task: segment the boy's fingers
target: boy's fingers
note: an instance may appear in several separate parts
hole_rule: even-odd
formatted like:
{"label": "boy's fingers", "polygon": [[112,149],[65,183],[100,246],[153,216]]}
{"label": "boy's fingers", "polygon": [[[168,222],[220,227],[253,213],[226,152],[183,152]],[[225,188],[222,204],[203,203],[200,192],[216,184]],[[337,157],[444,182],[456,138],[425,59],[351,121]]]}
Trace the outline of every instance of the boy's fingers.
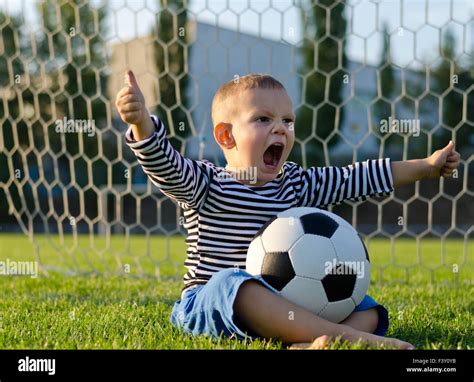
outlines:
{"label": "boy's fingers", "polygon": [[131,112],[127,112],[123,113],[124,121],[131,124],[135,122],[137,120],[141,119],[141,116],[142,118],[141,112],[135,111]]}
{"label": "boy's fingers", "polygon": [[134,88],[127,86],[126,86],[119,92],[120,96],[121,97],[133,94],[136,94],[136,90]]}
{"label": "boy's fingers", "polygon": [[451,170],[447,170],[443,168],[440,173],[440,175],[444,177],[448,177],[451,176],[453,171]]}
{"label": "boy's fingers", "polygon": [[454,144],[452,140],[450,140],[448,144],[443,148],[443,151],[451,153],[454,149]]}
{"label": "boy's fingers", "polygon": [[137,102],[131,102],[121,106],[121,112],[133,112],[137,111],[137,112],[142,110],[141,103]]}
{"label": "boy's fingers", "polygon": [[116,98],[117,100],[123,97],[124,96],[131,94],[134,94],[133,89],[127,86],[128,87],[124,87],[117,93]]}
{"label": "boy's fingers", "polygon": [[457,168],[458,166],[458,164],[454,162],[448,162],[450,163],[446,163],[443,167],[443,169],[453,169],[453,170]]}
{"label": "boy's fingers", "polygon": [[126,104],[127,103],[140,102],[140,99],[133,93],[125,93],[127,94],[123,94],[120,98],[120,103]]}
{"label": "boy's fingers", "polygon": [[124,116],[129,117],[134,116],[138,116],[140,115],[140,111],[127,111],[123,113]]}
{"label": "boy's fingers", "polygon": [[460,159],[460,154],[455,151],[454,152],[448,155],[447,160],[448,161],[450,162],[457,161]]}
{"label": "boy's fingers", "polygon": [[140,88],[133,72],[134,71],[128,70],[125,75],[125,81],[128,86],[139,90]]}

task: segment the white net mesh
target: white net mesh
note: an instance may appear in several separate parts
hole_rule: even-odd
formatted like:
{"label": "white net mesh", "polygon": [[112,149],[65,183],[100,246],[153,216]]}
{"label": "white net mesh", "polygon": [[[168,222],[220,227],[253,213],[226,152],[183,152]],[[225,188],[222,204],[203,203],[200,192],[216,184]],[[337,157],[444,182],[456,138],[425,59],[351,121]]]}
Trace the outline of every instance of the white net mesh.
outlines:
{"label": "white net mesh", "polygon": [[126,273],[140,276],[177,277],[183,274],[184,246],[181,211],[149,183],[123,141],[124,124],[119,120],[113,102],[127,68],[135,70],[150,109],[165,121],[174,147],[190,157],[210,159],[222,165],[224,159],[212,139],[210,108],[213,93],[222,82],[250,72],[268,72],[285,83],[297,113],[295,150],[290,158],[304,165],[342,165],[358,160],[387,156],[397,160],[426,156],[453,138],[463,159],[454,179],[424,182],[399,189],[387,199],[341,205],[332,209],[351,222],[364,235],[374,262],[373,276],[377,281],[448,281],[472,283],[474,200],[474,30],[473,7],[470,1],[431,2],[407,1],[321,1],[317,2],[265,1],[161,1],[149,2],[46,1],[34,2],[0,2],[0,126],[0,224],[3,231],[27,234],[42,270],[70,273]]}

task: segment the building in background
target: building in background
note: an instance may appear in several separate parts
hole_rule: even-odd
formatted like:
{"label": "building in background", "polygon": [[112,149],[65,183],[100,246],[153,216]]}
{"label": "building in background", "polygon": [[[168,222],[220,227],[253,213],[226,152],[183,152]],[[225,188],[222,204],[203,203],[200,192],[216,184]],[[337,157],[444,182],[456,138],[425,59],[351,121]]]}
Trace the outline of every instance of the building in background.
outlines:
{"label": "building in background", "polygon": [[[268,73],[283,82],[296,108],[300,101],[300,85],[297,73],[298,61],[297,49],[292,45],[237,32],[201,22],[190,21],[188,30],[192,35],[189,40],[194,42],[189,47],[189,73],[191,80],[187,90],[193,119],[195,135],[187,140],[185,154],[193,158],[205,158],[223,165],[223,156],[213,138],[211,111],[212,98],[220,85],[232,79],[237,75],[244,75],[251,72]],[[159,102],[157,72],[153,54],[153,36],[147,36],[116,44],[111,47],[110,76],[108,91],[110,99],[114,99],[117,92],[123,85],[123,73],[130,67],[136,74],[149,108]]]}

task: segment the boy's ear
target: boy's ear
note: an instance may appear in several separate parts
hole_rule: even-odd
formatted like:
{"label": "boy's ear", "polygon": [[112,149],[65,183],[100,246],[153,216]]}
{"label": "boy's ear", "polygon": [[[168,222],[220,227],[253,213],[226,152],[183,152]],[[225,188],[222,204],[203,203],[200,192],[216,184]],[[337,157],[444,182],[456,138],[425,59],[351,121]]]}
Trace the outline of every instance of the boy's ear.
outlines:
{"label": "boy's ear", "polygon": [[214,128],[214,137],[216,141],[220,146],[224,148],[229,149],[233,148],[235,145],[235,141],[231,133],[231,129],[232,125],[228,123],[220,122]]}

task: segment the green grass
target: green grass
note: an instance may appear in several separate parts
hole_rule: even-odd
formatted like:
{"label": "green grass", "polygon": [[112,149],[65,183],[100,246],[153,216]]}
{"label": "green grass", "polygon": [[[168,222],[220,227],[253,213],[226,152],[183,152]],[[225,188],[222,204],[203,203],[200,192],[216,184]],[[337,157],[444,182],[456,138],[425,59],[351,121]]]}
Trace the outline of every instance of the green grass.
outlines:
{"label": "green grass", "polygon": [[[135,277],[141,272],[153,274],[156,264],[161,264],[162,276],[184,271],[181,265],[185,246],[183,238],[175,237],[168,240],[158,237],[151,238],[148,254],[144,237],[132,237],[128,242],[124,238],[114,237],[109,244],[103,239],[95,239],[91,244],[89,237],[78,237],[75,244],[70,236],[61,244],[58,240],[48,243],[46,237],[39,236],[35,240],[39,245],[39,253],[42,263],[67,269],[121,271],[121,274],[70,276],[55,272],[37,278],[0,276],[0,348],[50,348],[87,349],[91,348],[164,349],[280,349],[284,345],[275,341],[259,341],[247,342],[224,339],[214,341],[204,337],[193,338],[181,334],[170,325],[169,318],[173,302],[179,297],[182,281],[163,281],[148,277]],[[474,248],[470,242],[464,247],[462,241],[448,240],[443,251],[438,240],[422,240],[422,248],[418,255],[415,241],[397,240],[393,254],[389,241],[373,240],[368,244],[374,269],[369,293],[389,309],[391,325],[388,335],[409,341],[419,348],[436,349],[474,348],[472,316],[474,312],[472,281],[473,277],[472,262]],[[34,260],[35,249],[24,235],[0,235],[0,260]],[[335,343],[332,349],[360,348],[364,346]],[[103,251],[102,258],[89,249],[92,244],[98,252]],[[130,273],[123,273],[123,264],[130,264]],[[452,264],[461,265],[457,273],[452,272]],[[170,259],[166,255],[167,245],[170,251]],[[60,255],[61,247],[65,253]]]}

